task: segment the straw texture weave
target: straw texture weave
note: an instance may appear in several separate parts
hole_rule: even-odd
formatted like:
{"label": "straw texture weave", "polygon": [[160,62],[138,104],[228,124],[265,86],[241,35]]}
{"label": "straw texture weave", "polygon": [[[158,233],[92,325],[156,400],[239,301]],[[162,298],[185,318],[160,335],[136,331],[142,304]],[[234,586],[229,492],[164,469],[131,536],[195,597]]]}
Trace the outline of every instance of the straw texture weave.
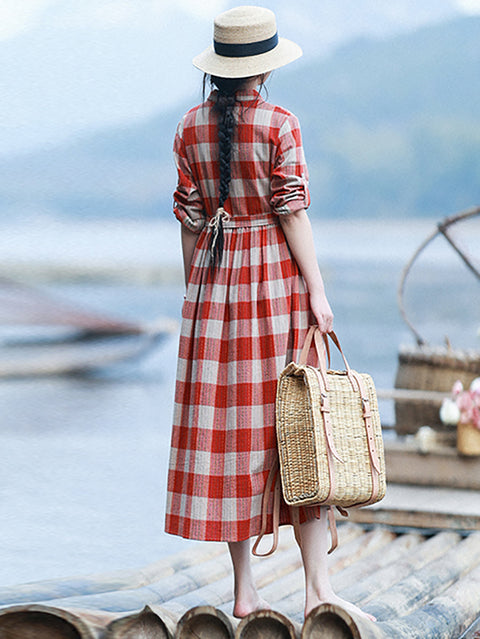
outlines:
{"label": "straw texture weave", "polygon": [[[401,348],[398,358],[398,366],[395,384],[395,388],[434,391],[443,391],[449,394],[455,381],[460,380],[464,387],[468,387],[475,377],[480,376],[480,350],[455,350],[448,347],[423,346],[405,346]],[[399,434],[416,433],[420,425],[428,425],[439,431],[444,431],[448,430],[442,423],[439,416],[439,407],[428,402],[414,402],[402,401],[395,403],[395,417],[396,429]]]}
{"label": "straw texture weave", "polygon": [[[330,415],[335,449],[342,461],[328,454],[321,405],[321,394],[318,377],[313,367],[291,363],[283,371],[278,381],[276,407],[276,423],[282,485],[285,501],[290,505],[306,505],[321,504],[348,507],[368,502],[372,498],[373,486],[373,474],[363,413],[362,399],[358,391],[354,391],[346,371],[328,370]],[[384,498],[386,486],[384,453],[377,399],[373,379],[367,374],[357,374],[362,381],[370,403],[372,427],[380,466],[378,493],[374,501]],[[333,477],[333,492],[329,497]]]}
{"label": "straw texture weave", "polygon": [[460,454],[468,456],[480,456],[480,431],[471,424],[470,423],[464,424],[460,422],[457,426],[457,449]]}

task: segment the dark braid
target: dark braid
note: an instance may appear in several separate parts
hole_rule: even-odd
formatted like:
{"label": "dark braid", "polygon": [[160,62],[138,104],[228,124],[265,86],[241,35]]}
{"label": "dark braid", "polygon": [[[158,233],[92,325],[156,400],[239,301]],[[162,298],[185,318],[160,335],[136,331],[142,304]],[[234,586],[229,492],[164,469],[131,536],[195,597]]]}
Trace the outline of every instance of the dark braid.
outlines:
{"label": "dark braid", "polygon": [[219,115],[218,137],[219,151],[219,160],[220,178],[218,207],[223,207],[228,196],[231,178],[231,166],[232,144],[234,132],[235,120],[234,115],[235,95],[226,95],[219,92],[215,108]]}
{"label": "dark braid", "polygon": [[[232,145],[234,135],[235,123],[234,109],[236,102],[235,93],[244,85],[248,78],[224,78],[211,76],[211,84],[216,86],[218,90],[214,111],[218,114],[218,137],[219,159],[219,171],[220,177],[219,188],[218,209],[222,209],[229,193],[231,178],[231,167]],[[213,269],[221,261],[224,245],[223,216],[220,212],[216,222],[218,226],[214,227],[210,241],[211,251],[211,265]]]}
{"label": "dark braid", "polygon": [[[218,115],[219,174],[220,174],[218,207],[216,216],[213,220],[213,227],[210,242],[211,264],[212,269],[221,262],[224,245],[223,219],[228,215],[223,209],[224,204],[228,197],[231,179],[231,167],[232,145],[235,127],[234,109],[236,102],[236,93],[253,77],[235,78],[226,78],[215,76],[210,76],[210,84],[218,89],[214,110]],[[204,100],[208,77],[205,73],[203,80],[203,88]],[[259,89],[264,88],[264,75]]]}

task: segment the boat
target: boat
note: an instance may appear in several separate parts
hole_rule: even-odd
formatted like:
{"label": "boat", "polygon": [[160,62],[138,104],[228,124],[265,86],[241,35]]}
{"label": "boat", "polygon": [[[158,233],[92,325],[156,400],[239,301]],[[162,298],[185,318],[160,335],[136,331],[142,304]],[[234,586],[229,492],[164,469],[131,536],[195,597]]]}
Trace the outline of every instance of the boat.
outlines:
{"label": "boat", "polygon": [[[403,400],[397,399],[395,403],[395,421],[397,433],[401,435],[415,434],[421,425],[428,425],[439,433],[446,432],[439,418],[439,408],[442,392],[444,397],[450,394],[453,385],[458,379],[467,388],[475,377],[480,376],[480,349],[453,349],[450,339],[446,339],[445,344],[429,344],[408,316],[404,300],[407,278],[415,262],[432,241],[439,236],[443,237],[461,260],[470,273],[480,280],[480,269],[468,253],[456,240],[452,232],[453,228],[480,215],[480,207],[474,207],[441,220],[414,253],[402,272],[397,295],[399,310],[404,321],[414,337],[414,344],[401,346],[399,352],[397,373],[394,387],[406,394]],[[408,391],[430,393],[437,393],[437,398],[433,401],[427,398],[423,401],[408,401]]]}
{"label": "boat", "polygon": [[81,307],[27,285],[1,278],[0,283],[0,378],[54,375],[92,371],[143,356],[176,330],[177,323],[170,318],[160,317],[152,322],[134,322]]}

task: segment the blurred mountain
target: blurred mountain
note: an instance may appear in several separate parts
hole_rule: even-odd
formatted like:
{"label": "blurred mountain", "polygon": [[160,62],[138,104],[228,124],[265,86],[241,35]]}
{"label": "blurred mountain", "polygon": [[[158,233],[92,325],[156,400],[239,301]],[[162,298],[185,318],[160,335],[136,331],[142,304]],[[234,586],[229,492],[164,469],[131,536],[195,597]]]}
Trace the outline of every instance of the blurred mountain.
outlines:
{"label": "blurred mountain", "polygon": [[[0,85],[2,89],[0,104],[0,155],[4,156],[59,144],[71,136],[110,126],[118,126],[148,118],[189,98],[199,77],[190,60],[210,42],[212,35],[212,17],[218,12],[238,4],[238,0],[135,0],[26,0],[19,2],[9,0],[0,3]],[[281,34],[301,43],[304,51],[304,60],[317,59],[357,36],[385,37],[451,18],[461,12],[461,4],[468,0],[363,0],[359,3],[348,0],[262,0],[262,4],[276,11]]]}
{"label": "blurred mountain", "polygon": [[[480,202],[480,86],[477,78],[480,65],[480,16],[468,16],[383,40],[358,39],[328,56],[276,72],[269,83],[269,99],[290,108],[300,117],[310,174],[312,197],[312,216],[361,217],[442,216]],[[86,217],[117,216],[170,216],[175,174],[171,157],[171,146],[176,124],[188,105],[184,104],[139,124],[100,131],[59,147],[0,161],[0,210],[5,216],[27,211]],[[200,99],[198,92],[190,104]]]}

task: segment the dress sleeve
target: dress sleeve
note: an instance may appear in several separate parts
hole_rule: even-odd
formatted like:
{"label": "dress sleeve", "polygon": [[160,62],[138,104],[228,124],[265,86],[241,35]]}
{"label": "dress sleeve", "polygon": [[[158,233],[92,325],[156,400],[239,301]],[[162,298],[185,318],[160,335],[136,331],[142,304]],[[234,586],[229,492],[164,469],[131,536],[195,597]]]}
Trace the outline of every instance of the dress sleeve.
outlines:
{"label": "dress sleeve", "polygon": [[205,225],[205,215],[203,202],[194,180],[188,160],[182,135],[182,123],[180,123],[176,132],[173,151],[175,163],[177,168],[178,180],[176,189],[173,196],[174,202],[174,213],[176,217],[186,228],[195,233],[199,233]]}
{"label": "dress sleeve", "polygon": [[310,202],[310,196],[308,186],[308,171],[305,160],[302,142],[300,127],[298,120],[294,115],[290,114],[285,120],[279,131],[278,143],[276,151],[275,160],[271,178],[271,197],[270,202],[273,212],[279,215],[288,214],[309,206]]}

